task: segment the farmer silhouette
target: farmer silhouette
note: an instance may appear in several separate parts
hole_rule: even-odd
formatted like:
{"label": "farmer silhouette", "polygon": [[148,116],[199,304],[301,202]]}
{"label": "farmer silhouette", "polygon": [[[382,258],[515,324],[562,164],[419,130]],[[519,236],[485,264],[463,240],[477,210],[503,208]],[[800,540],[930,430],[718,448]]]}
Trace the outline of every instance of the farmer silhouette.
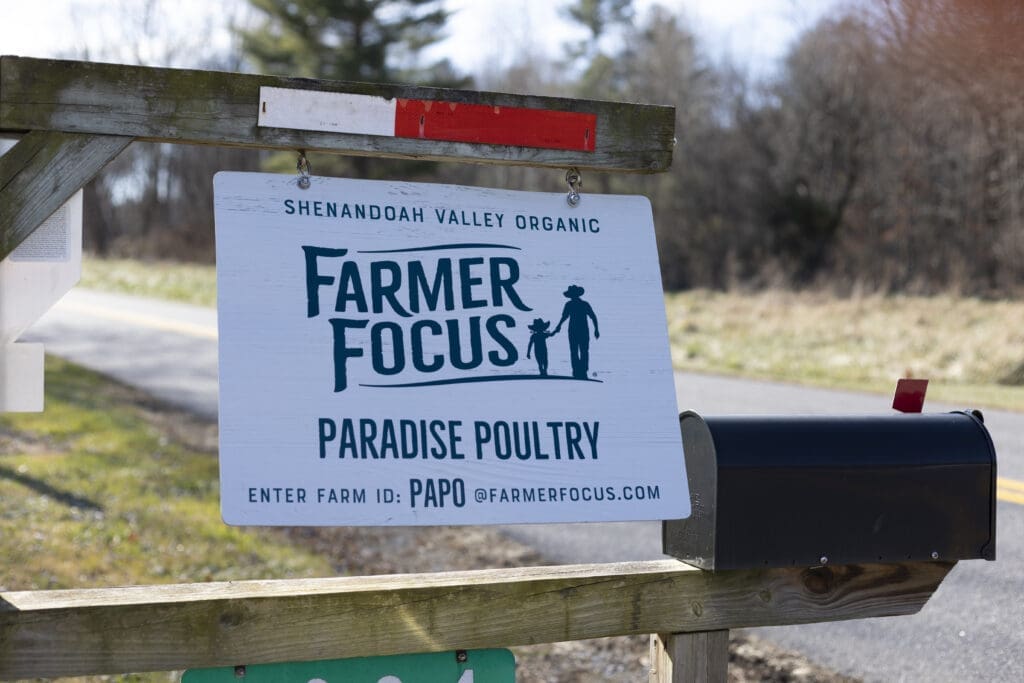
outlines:
{"label": "farmer silhouette", "polygon": [[580,298],[586,292],[583,288],[573,284],[562,294],[570,300],[564,305],[562,316],[553,333],[557,334],[568,319],[568,337],[573,377],[577,379],[586,379],[589,368],[589,348],[590,338],[588,322],[588,318],[593,321],[594,333],[594,338],[599,339],[598,321],[590,304]]}

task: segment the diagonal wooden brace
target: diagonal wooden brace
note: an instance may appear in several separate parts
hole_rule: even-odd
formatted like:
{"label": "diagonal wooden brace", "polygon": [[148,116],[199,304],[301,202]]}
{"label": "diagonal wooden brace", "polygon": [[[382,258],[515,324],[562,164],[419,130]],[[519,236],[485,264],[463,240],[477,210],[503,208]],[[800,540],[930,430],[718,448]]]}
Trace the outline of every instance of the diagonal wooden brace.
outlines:
{"label": "diagonal wooden brace", "polygon": [[0,158],[0,260],[2,260],[78,190],[96,176],[100,170],[123,150],[134,138],[126,136],[81,134],[77,133],[32,131],[22,137],[16,145]]}

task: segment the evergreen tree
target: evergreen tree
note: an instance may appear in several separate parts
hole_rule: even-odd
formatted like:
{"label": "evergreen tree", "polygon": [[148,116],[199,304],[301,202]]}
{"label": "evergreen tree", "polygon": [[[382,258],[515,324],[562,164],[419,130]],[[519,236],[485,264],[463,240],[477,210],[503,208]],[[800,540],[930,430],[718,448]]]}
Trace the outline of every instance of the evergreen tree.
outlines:
{"label": "evergreen tree", "polygon": [[634,13],[631,0],[576,0],[573,4],[566,7],[564,12],[569,18],[585,27],[590,33],[590,41],[584,43],[581,47],[582,52],[589,52],[589,45],[598,42],[609,27],[617,25],[628,25],[632,20]]}
{"label": "evergreen tree", "polygon": [[[258,25],[250,29],[238,28],[242,50],[255,69],[261,73],[334,80],[372,82],[412,82],[440,87],[468,87],[469,79],[459,77],[447,59],[422,68],[418,62],[419,51],[444,38],[443,29],[449,15],[438,0],[248,0],[262,14]],[[367,157],[347,158],[321,155],[311,159],[314,173],[324,175],[354,175],[359,177],[412,176],[433,168],[433,164],[376,160],[371,164]],[[271,157],[266,165],[269,170],[286,171],[295,165],[294,155],[277,154]]]}
{"label": "evergreen tree", "polygon": [[589,35],[585,39],[564,45],[570,65],[575,65],[580,71],[579,79],[575,89],[578,96],[601,99],[615,99],[622,84],[622,74],[616,66],[627,46],[613,46],[611,51],[605,50],[608,37],[630,26],[634,16],[632,0],[576,0],[562,10],[566,17],[587,30]]}
{"label": "evergreen tree", "polygon": [[449,15],[440,5],[439,0],[249,0],[262,13],[262,21],[253,29],[241,29],[242,49],[258,70],[265,73],[336,80],[391,82],[402,80],[429,81],[434,70],[449,70],[442,62],[424,70],[396,65],[400,57],[414,61],[419,51],[443,38],[443,29]]}

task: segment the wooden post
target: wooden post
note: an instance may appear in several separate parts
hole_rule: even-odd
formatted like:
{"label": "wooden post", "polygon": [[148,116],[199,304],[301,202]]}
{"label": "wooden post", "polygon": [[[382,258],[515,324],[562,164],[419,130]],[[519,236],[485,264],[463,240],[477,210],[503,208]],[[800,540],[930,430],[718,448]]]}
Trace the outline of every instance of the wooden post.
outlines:
{"label": "wooden post", "polygon": [[729,630],[717,630],[691,633],[658,634],[651,637],[651,668],[650,683],[724,683],[727,679]]}

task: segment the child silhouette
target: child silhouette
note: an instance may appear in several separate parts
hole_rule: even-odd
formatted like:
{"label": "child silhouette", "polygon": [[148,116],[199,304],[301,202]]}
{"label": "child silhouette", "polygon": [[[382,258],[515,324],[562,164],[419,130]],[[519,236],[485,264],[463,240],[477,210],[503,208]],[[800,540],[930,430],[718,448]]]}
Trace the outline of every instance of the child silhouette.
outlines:
{"label": "child silhouette", "polygon": [[540,376],[547,376],[548,360],[548,353],[546,343],[546,339],[554,335],[554,332],[547,332],[550,322],[537,317],[528,328],[532,332],[528,346],[526,356],[529,360],[531,353],[534,349],[539,372]]}

